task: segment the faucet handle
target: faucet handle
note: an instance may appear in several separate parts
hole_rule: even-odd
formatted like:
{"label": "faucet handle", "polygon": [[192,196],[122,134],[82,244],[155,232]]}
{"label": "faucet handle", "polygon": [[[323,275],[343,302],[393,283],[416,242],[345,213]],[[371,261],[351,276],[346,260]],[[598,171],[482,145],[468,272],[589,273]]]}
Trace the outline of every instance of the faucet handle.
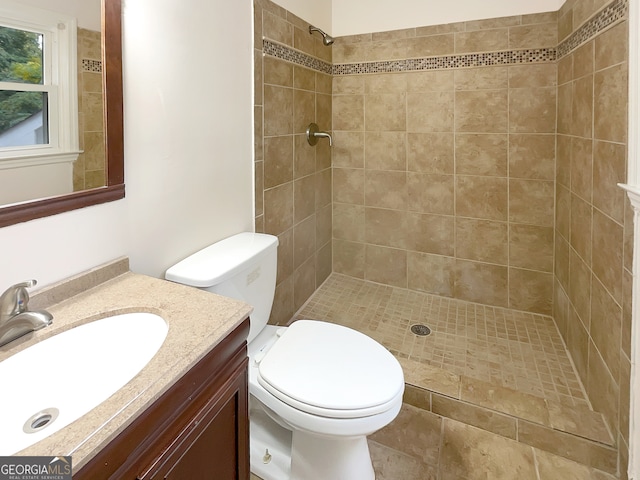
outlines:
{"label": "faucet handle", "polygon": [[27,306],[29,299],[27,288],[31,288],[37,284],[37,280],[31,279],[14,285],[5,290],[5,291],[0,297],[0,323],[8,319],[13,316],[23,312],[27,310]]}

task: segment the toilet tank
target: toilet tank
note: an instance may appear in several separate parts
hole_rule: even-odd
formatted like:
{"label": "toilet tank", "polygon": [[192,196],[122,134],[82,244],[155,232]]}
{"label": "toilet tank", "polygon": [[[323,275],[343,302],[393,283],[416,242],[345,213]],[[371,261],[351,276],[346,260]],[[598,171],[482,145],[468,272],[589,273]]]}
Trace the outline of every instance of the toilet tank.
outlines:
{"label": "toilet tank", "polygon": [[261,331],[268,322],[274,298],[276,282],[278,237],[265,234],[245,232],[229,237],[199,251],[181,261],[167,270],[165,278],[171,281],[203,289],[207,291],[244,301],[254,307],[250,320],[249,343]]}

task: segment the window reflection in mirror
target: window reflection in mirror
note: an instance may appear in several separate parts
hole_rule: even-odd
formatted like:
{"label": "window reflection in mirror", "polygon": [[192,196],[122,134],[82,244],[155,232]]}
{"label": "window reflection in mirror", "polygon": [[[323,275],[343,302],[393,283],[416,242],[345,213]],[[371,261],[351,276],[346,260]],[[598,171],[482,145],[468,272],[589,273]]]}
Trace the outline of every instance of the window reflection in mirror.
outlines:
{"label": "window reflection in mirror", "polygon": [[66,11],[60,12],[47,10],[51,2],[44,0],[28,0],[20,3],[4,0],[0,6],[0,205],[4,205],[78,192],[107,185],[106,175],[101,38],[100,25],[101,21],[100,2],[93,0],[67,0],[58,6]]}
{"label": "window reflection in mirror", "polygon": [[[36,145],[48,143],[49,133],[47,116],[48,106],[48,93],[43,86],[43,47],[44,37],[41,33],[12,28],[0,25],[0,93],[0,148]],[[11,84],[29,84],[35,91],[15,90],[11,88]]]}

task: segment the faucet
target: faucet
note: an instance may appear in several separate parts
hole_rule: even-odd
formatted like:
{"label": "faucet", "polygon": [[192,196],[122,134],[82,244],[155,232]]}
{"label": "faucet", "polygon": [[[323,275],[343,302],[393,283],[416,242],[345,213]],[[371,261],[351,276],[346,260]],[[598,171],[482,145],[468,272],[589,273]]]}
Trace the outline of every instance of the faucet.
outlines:
{"label": "faucet", "polygon": [[27,289],[37,285],[37,280],[29,280],[9,287],[0,297],[0,347],[26,334],[43,328],[51,324],[53,320],[53,316],[48,312],[44,310],[30,311],[28,307],[29,296]]}
{"label": "faucet", "polygon": [[315,146],[318,142],[318,138],[328,138],[330,148],[332,145],[332,137],[328,132],[324,132],[320,131],[318,125],[314,123],[310,123],[306,131],[307,141],[311,146]]}

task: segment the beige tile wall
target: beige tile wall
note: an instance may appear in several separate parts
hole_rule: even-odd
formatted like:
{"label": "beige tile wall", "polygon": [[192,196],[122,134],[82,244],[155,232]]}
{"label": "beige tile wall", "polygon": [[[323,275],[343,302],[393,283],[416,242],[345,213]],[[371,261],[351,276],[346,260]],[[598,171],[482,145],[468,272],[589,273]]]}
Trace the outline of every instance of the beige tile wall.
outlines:
{"label": "beige tile wall", "polygon": [[268,0],[256,0],[254,4],[255,24],[255,95],[256,143],[255,147],[256,195],[256,229],[279,237],[277,287],[270,322],[285,324],[331,272],[332,244],[331,151],[327,141],[322,140],[313,148],[307,143],[305,132],[309,123],[316,122],[322,130],[330,130],[332,117],[331,76],[269,56],[262,56],[262,37],[273,40],[331,63],[331,48],[323,46],[320,35],[310,36],[307,23]]}
{"label": "beige tile wall", "polygon": [[[632,226],[633,216],[626,195],[616,184],[626,180],[628,26],[626,21],[598,35],[558,61],[558,116],[556,192],[554,316],[594,407],[604,414],[619,444],[620,463],[624,472],[628,450],[631,305]],[[559,36],[561,40],[575,30],[607,1],[569,0],[559,12]]]}
{"label": "beige tile wall", "polygon": [[102,72],[83,71],[81,60],[85,59],[101,61],[101,32],[78,28],[77,42],[78,46],[78,96],[79,118],[79,146],[82,151],[74,165],[73,176],[74,192],[106,185],[106,172],[104,134],[103,109]]}
{"label": "beige tile wall", "polygon": [[[556,110],[556,63],[484,67],[447,70],[357,75],[338,75],[333,77],[333,125],[335,140],[333,155],[333,269],[337,272],[377,282],[471,301],[548,314],[552,312],[553,268],[554,181]],[[334,45],[333,60],[335,64],[520,48],[555,47],[557,43],[556,12],[512,17],[338,38]]]}
{"label": "beige tile wall", "polygon": [[[620,466],[626,465],[628,449],[631,301],[632,216],[624,194],[615,185],[626,178],[626,130],[627,22],[607,30],[554,63],[363,75],[324,75],[262,54],[262,36],[336,64],[524,48],[555,47],[610,2],[603,0],[568,0],[559,12],[476,21],[339,38],[329,50],[305,31],[308,24],[267,0],[256,0],[256,230],[277,234],[281,242],[277,294],[271,321],[285,323],[332,270],[359,278],[467,300],[554,315],[595,408],[605,415],[620,445]],[[331,151],[322,142],[310,150],[302,136],[309,117],[325,129],[333,129],[335,145]]]}

